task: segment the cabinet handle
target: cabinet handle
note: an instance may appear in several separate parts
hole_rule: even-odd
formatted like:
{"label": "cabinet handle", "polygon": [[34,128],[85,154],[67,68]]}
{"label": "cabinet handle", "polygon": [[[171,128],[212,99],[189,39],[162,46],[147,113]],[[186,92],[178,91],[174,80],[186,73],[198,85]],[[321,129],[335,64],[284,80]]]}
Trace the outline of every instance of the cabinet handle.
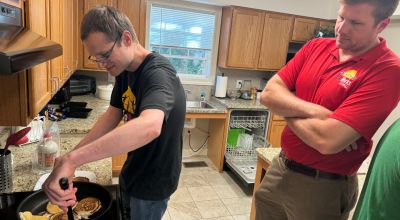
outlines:
{"label": "cabinet handle", "polygon": [[68,65],[64,67],[64,73],[66,73],[70,72],[70,69]]}
{"label": "cabinet handle", "polygon": [[54,95],[58,92],[59,88],[59,77],[52,77],[51,80],[55,82],[56,87],[54,93],[52,90],[51,94],[52,92],[52,95]]}

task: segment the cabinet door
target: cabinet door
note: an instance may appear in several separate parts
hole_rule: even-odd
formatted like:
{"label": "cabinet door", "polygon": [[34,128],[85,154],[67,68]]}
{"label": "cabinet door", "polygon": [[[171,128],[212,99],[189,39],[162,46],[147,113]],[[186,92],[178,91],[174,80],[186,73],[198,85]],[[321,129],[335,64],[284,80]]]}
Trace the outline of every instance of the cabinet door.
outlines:
{"label": "cabinet door", "polygon": [[126,154],[122,154],[115,156],[112,157],[112,176],[114,177],[118,177],[127,158],[127,154],[125,153]]}
{"label": "cabinet door", "polygon": [[77,0],[62,0],[62,4],[63,16],[63,44],[63,76],[62,81],[65,82],[71,75],[75,69],[76,63],[77,62],[75,56],[76,52],[75,41],[77,41],[77,35],[76,31],[75,20],[77,19],[74,15],[75,5],[77,4]]}
{"label": "cabinet door", "polygon": [[144,43],[143,39],[140,39],[140,33],[145,30],[141,30],[141,19],[145,20],[145,16],[141,16],[141,1],[143,0],[118,0],[117,3],[117,8],[126,15],[130,20],[137,35],[139,42],[143,45],[145,44]]}
{"label": "cabinet door", "polygon": [[290,37],[290,32],[293,20],[292,16],[287,15],[273,14],[267,13],[265,16],[264,26],[261,43],[261,47],[258,65],[258,69],[278,70],[284,66],[286,62],[286,57],[288,48],[288,44]]}
{"label": "cabinet door", "polygon": [[295,18],[293,31],[292,38],[291,40],[294,41],[304,42],[313,38],[315,31],[316,28],[318,24],[318,21],[314,19],[302,18]]}
{"label": "cabinet door", "polygon": [[0,90],[1,88],[0,97],[1,102],[0,107],[0,122],[1,126],[13,126],[28,125],[27,115],[28,117],[28,103],[27,96],[28,92],[26,91],[27,87],[27,75],[25,71],[20,72],[11,75],[0,75]]}
{"label": "cabinet door", "polygon": [[[63,13],[62,4],[61,0],[50,0],[49,3],[49,23],[48,28],[49,26],[50,39],[55,42],[63,45]],[[64,80],[63,55],[55,58],[50,61],[50,68],[52,87],[52,93],[55,94],[62,85]],[[64,45],[63,49],[64,51],[65,47]]]}
{"label": "cabinet door", "polygon": [[319,23],[319,27],[324,28],[329,28],[327,27],[331,28],[334,28],[336,23],[334,22],[336,21],[329,21],[321,20]]}
{"label": "cabinet door", "polygon": [[285,121],[276,121],[272,120],[269,130],[269,135],[268,140],[272,147],[280,147],[281,145],[281,135],[286,123]]}
{"label": "cabinet door", "polygon": [[[51,92],[50,73],[48,70],[49,61],[35,66],[28,70],[29,106],[29,115],[33,117],[50,101],[51,97]],[[49,21],[48,0],[33,0],[27,1],[26,8],[28,16],[27,17],[27,26],[30,30],[35,32],[45,37],[48,37],[47,30],[47,22]]]}
{"label": "cabinet door", "polygon": [[260,48],[261,36],[265,13],[261,11],[251,9],[243,8],[234,8],[232,16],[232,20],[229,41],[227,60],[226,65],[229,67],[255,69],[257,65]]}
{"label": "cabinet door", "polygon": [[[84,7],[83,14],[85,14],[92,8],[97,5],[109,5],[114,6],[114,4],[113,0],[84,0]],[[99,67],[95,62],[88,60],[89,54],[83,45],[83,66],[84,68],[93,69],[99,69],[97,70],[103,69],[104,71],[104,69]]]}

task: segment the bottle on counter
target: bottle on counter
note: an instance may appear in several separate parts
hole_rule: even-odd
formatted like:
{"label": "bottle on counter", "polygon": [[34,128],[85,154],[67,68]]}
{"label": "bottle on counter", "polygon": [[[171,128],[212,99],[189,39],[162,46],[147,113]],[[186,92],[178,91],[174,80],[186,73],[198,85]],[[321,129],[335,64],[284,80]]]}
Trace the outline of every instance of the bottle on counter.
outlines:
{"label": "bottle on counter", "polygon": [[57,123],[52,121],[45,121],[44,126],[43,136],[38,143],[37,148],[34,164],[36,171],[43,172],[47,172],[52,170],[54,165],[55,159],[57,157],[60,155],[60,147],[59,129]]}
{"label": "bottle on counter", "polygon": [[257,91],[256,87],[252,87],[250,90],[251,95],[251,99],[254,100],[256,100],[257,95]]}

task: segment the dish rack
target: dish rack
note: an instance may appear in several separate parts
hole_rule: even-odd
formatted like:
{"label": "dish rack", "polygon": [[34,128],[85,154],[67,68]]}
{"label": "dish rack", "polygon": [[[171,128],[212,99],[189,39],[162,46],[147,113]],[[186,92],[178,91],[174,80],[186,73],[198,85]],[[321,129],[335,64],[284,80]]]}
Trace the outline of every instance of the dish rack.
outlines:
{"label": "dish rack", "polygon": [[[256,169],[257,157],[256,148],[262,148],[269,147],[269,143],[265,139],[265,135],[267,130],[269,117],[269,110],[232,110],[230,113],[228,132],[232,129],[241,130],[246,132],[234,132],[238,137],[233,138],[238,144],[232,144],[232,138],[228,137],[225,153],[226,164],[230,167],[232,171],[248,184],[254,183]],[[245,141],[240,141],[242,135],[242,140],[245,139]]]}
{"label": "dish rack", "polygon": [[229,126],[232,128],[243,128],[247,130],[251,130],[251,128],[262,129],[264,129],[266,124],[266,120],[267,116],[266,115],[252,116],[242,116],[239,115],[235,116],[231,116]]}
{"label": "dish rack", "polygon": [[232,161],[237,162],[256,162],[257,160],[256,148],[263,148],[268,147],[268,145],[263,137],[254,134],[251,148],[242,146],[233,147],[228,144],[226,150],[225,154],[226,158]]}

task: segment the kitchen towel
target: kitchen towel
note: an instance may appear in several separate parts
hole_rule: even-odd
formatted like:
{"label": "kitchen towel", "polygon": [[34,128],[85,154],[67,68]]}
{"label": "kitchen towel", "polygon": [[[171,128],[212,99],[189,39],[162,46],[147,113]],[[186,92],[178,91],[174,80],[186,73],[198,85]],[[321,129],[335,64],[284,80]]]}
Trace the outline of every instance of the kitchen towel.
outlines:
{"label": "kitchen towel", "polygon": [[215,92],[215,97],[222,98],[226,97],[227,86],[228,78],[227,76],[217,76]]}

